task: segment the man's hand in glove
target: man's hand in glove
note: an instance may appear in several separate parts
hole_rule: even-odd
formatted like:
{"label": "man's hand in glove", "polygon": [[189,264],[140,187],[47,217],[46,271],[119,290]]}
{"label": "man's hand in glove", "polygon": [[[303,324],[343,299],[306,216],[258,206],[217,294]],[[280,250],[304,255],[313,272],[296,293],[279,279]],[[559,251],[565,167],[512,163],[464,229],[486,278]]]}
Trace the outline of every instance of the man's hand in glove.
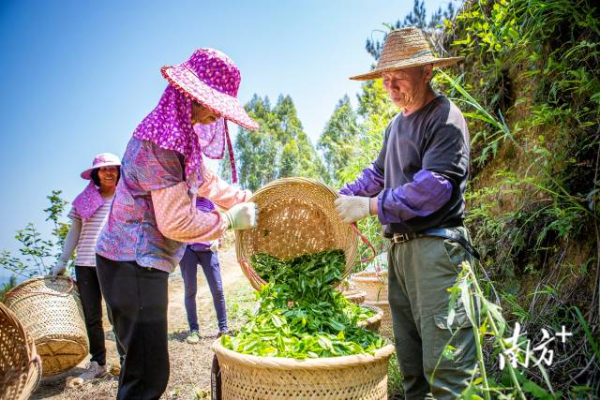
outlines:
{"label": "man's hand in glove", "polygon": [[348,223],[355,222],[367,217],[372,214],[370,206],[371,198],[367,197],[353,196],[342,196],[334,201],[336,210],[341,219]]}
{"label": "man's hand in glove", "polygon": [[258,211],[256,203],[252,202],[244,202],[246,203],[241,203],[234,206],[227,211],[223,213],[225,218],[228,223],[228,228],[235,230],[243,230],[252,228],[256,226],[258,219]]}

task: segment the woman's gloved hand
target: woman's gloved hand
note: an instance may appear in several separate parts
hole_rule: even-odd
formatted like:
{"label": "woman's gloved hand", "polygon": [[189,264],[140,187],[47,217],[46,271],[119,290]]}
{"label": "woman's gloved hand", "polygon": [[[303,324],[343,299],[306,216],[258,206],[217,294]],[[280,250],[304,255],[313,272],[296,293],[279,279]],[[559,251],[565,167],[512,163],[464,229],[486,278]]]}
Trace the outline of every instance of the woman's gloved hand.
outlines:
{"label": "woman's gloved hand", "polygon": [[50,276],[56,277],[59,275],[64,275],[66,271],[66,264],[68,264],[64,261],[65,260],[59,259],[57,263],[53,266],[50,272]]}
{"label": "woman's gloved hand", "polygon": [[258,209],[256,203],[252,202],[244,202],[236,205],[223,213],[225,219],[228,223],[228,228],[235,230],[243,230],[252,228],[256,226],[258,219]]}

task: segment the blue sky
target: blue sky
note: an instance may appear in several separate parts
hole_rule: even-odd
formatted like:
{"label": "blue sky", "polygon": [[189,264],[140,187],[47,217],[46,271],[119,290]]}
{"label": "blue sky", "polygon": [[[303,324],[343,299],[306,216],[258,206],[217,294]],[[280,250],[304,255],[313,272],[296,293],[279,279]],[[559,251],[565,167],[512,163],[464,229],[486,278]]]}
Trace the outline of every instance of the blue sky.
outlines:
{"label": "blue sky", "polygon": [[[291,95],[305,130],[315,143],[339,99],[346,93],[354,100],[361,84],[347,80],[348,76],[368,71],[373,60],[363,48],[368,37],[381,38],[382,23],[393,22],[407,14],[412,7],[412,1],[373,0],[241,1],[98,1],[64,1],[3,0],[0,4],[0,62],[2,66],[0,106],[2,122],[0,160],[4,183],[0,195],[0,249],[16,251],[15,231],[32,221],[46,234],[50,229],[42,211],[48,204],[46,197],[53,189],[61,189],[65,199],[71,201],[85,185],[78,174],[89,166],[94,155],[108,151],[121,156],[133,129],[156,104],[167,83],[160,75],[160,66],[183,62],[197,47],[212,47],[225,51],[236,63],[243,74],[239,95],[240,101],[245,104],[255,93],[275,101],[280,94]],[[428,13],[440,6],[445,7],[450,0],[425,0]]]}

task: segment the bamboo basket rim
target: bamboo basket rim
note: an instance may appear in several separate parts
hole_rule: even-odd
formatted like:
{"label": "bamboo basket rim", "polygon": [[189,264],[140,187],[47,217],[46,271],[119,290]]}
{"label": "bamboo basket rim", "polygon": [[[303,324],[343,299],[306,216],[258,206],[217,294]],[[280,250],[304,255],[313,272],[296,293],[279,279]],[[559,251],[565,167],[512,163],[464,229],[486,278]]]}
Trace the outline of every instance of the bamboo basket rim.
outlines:
{"label": "bamboo basket rim", "polygon": [[370,279],[375,277],[376,278],[388,275],[388,271],[386,270],[382,270],[380,271],[363,271],[352,274],[352,279],[355,280],[357,279],[362,280]]}
{"label": "bamboo basket rim", "polygon": [[366,354],[360,354],[347,356],[333,357],[329,357],[314,359],[296,359],[276,357],[263,357],[238,353],[222,346],[218,338],[211,347],[211,350],[221,359],[256,369],[306,370],[330,370],[343,369],[365,364],[369,364],[388,357],[395,351],[395,346],[388,341],[388,344],[376,351],[374,355]]}
{"label": "bamboo basket rim", "polygon": [[364,290],[360,289],[351,289],[347,290],[343,290],[339,292],[342,294],[347,298],[351,296],[362,296],[367,294],[368,293]]}
{"label": "bamboo basket rim", "polygon": [[361,303],[363,304],[357,304],[358,307],[368,308],[369,309],[376,312],[377,313],[373,316],[365,320],[359,322],[358,325],[360,327],[365,327],[372,324],[377,322],[383,319],[384,311],[380,308],[374,305]]}
{"label": "bamboo basket rim", "polygon": [[341,294],[349,301],[354,304],[358,305],[362,305],[366,299],[368,294],[365,290],[355,289],[345,291],[341,291]]}
{"label": "bamboo basket rim", "polygon": [[70,286],[68,291],[63,293],[41,291],[29,292],[23,293],[28,297],[34,295],[48,295],[60,297],[65,297],[70,295],[75,289],[75,281],[70,277],[60,275],[55,277],[48,275],[47,276],[43,276],[31,278],[24,281],[19,284],[11,289],[10,291],[6,292],[4,298],[5,298],[4,302],[6,303],[8,299],[18,296],[23,290],[23,288],[29,285],[38,281],[44,281],[49,280],[53,281],[60,280],[65,280],[69,282]]}
{"label": "bamboo basket rim", "polygon": [[366,300],[365,303],[362,303],[361,306],[373,306],[379,308],[380,308],[381,305],[388,306],[389,308],[389,300],[387,299],[381,299],[379,300]]}

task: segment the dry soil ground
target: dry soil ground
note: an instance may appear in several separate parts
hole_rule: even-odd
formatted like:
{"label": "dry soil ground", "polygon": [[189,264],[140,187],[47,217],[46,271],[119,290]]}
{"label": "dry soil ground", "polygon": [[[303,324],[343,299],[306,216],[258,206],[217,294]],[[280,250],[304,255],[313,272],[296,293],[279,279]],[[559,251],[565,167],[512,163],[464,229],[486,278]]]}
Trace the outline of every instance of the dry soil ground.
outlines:
{"label": "dry soil ground", "polygon": [[[202,339],[198,345],[190,345],[185,342],[188,327],[183,300],[183,282],[177,270],[171,277],[169,285],[169,348],[171,369],[169,385],[162,399],[195,399],[207,397],[209,393],[211,364],[213,355],[210,349],[211,344],[216,340],[217,326],[211,295],[202,272],[198,274],[198,288],[197,303]],[[79,375],[89,360],[85,360],[76,368],[63,375],[44,380],[32,395],[30,399],[67,400],[83,399],[88,400],[114,399],[117,391],[117,377],[113,376],[103,379],[88,382],[76,389],[69,389],[66,384],[68,378]],[[241,322],[246,311],[254,307],[254,296],[251,288],[235,259],[234,249],[230,246],[228,250],[220,253],[221,268],[229,318],[229,327],[235,329]],[[110,324],[106,318],[104,323],[109,365],[118,365],[118,358]]]}

